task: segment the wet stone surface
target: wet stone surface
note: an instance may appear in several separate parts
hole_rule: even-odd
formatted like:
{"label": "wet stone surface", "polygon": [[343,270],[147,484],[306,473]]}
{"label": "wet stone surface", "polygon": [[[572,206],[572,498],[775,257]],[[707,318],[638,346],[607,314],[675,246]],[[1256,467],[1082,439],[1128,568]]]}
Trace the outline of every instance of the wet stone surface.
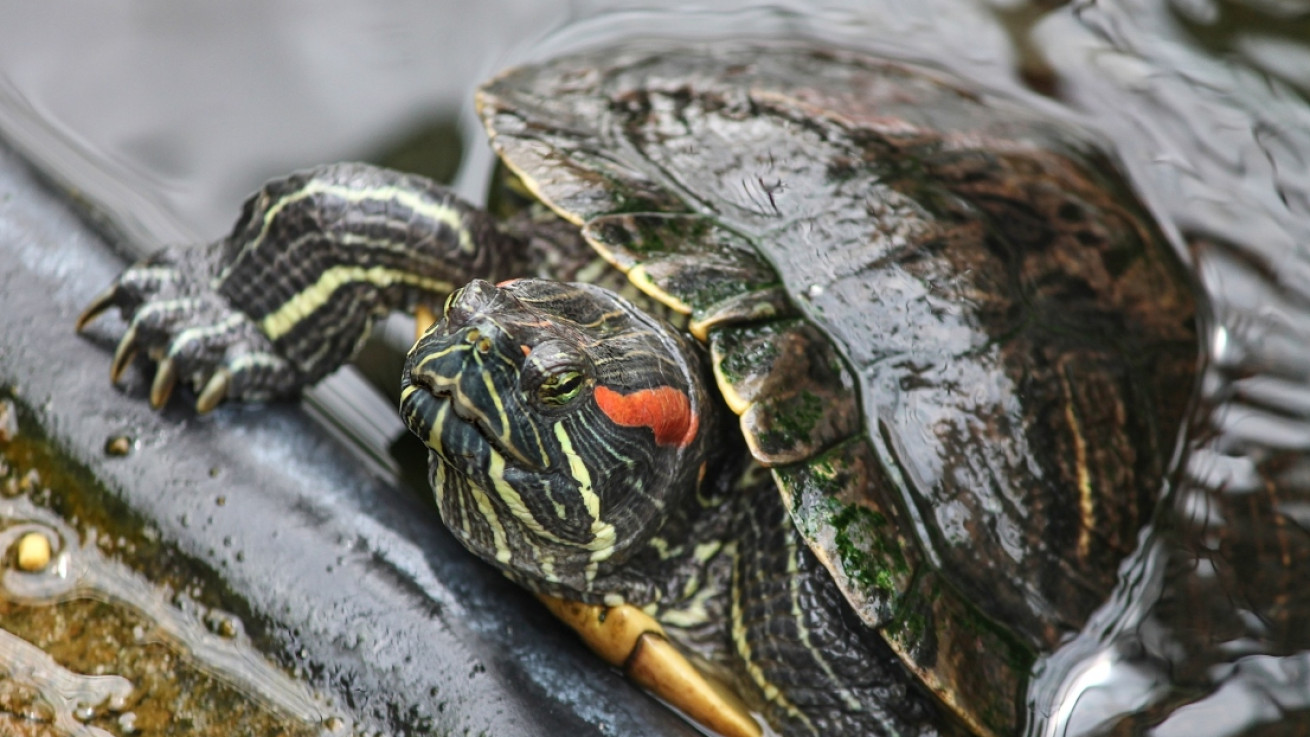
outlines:
{"label": "wet stone surface", "polygon": [[[87,493],[90,484],[61,468],[62,462],[34,432],[24,432],[0,445],[0,544],[6,552],[0,578],[0,720],[4,733],[88,736],[176,734],[179,728],[196,735],[308,735],[334,732],[317,716],[297,715],[213,662],[214,638],[203,631],[212,628],[222,639],[233,640],[240,630],[230,625],[228,634],[207,623],[233,621],[196,603],[188,592],[204,594],[202,585],[188,585],[186,570],[169,551],[160,550],[145,537],[139,544],[125,535],[112,540],[100,526],[113,523],[101,517]],[[116,561],[144,556],[154,559],[154,584]],[[249,659],[253,671],[261,659],[246,639],[229,647]],[[33,547],[45,547],[42,565],[24,564]],[[305,695],[302,701],[314,711],[332,712]],[[263,676],[276,682],[278,675],[267,665]]]}

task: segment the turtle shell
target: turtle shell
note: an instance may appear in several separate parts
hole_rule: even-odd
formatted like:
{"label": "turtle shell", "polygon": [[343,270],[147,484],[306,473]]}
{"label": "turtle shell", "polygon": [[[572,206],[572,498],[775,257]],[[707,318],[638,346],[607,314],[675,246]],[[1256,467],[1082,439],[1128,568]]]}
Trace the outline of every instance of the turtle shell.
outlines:
{"label": "turtle shell", "polygon": [[1102,156],[1080,134],[1016,104],[971,92],[938,74],[827,47],[717,43],[710,45],[629,44],[512,70],[481,89],[478,105],[497,153],[544,203],[581,228],[588,242],[646,292],[689,318],[690,331],[710,347],[716,379],[756,458],[771,468],[794,522],[861,618],[877,628],[923,682],[980,733],[1011,734],[1021,722],[1026,680],[1034,662],[1079,628],[1115,585],[1118,563],[1133,550],[1161,491],[1195,378],[1197,354],[1192,291],[1172,249]]}

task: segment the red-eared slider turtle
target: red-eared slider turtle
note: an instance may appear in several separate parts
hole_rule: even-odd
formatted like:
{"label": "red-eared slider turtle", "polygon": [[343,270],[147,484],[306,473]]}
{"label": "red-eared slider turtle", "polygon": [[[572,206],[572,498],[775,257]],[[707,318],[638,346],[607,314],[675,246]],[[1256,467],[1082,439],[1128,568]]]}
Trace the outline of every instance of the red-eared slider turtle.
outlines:
{"label": "red-eared slider turtle", "polygon": [[[1025,720],[1025,681],[1036,658],[1058,646],[1105,599],[1157,496],[1194,381],[1196,345],[1190,287],[1158,229],[1090,145],[1065,128],[1012,104],[983,97],[924,70],[810,45],[724,43],[614,47],[513,70],[482,88],[478,103],[493,144],[515,181],[543,203],[496,221],[426,179],[356,164],[329,166],[272,182],[248,201],[232,233],[209,249],[166,251],[128,270],[82,318],[117,305],[131,321],[111,366],[115,379],[140,348],[159,362],[150,401],[163,405],[178,380],[194,385],[202,412],[223,399],[290,395],[348,359],[377,315],[426,303],[445,307],[407,357],[401,414],[431,450],[431,479],[443,519],[461,543],[588,629],[618,611],[652,614],[706,672],[729,681],[784,734],[1014,733]],[[622,663],[634,645],[603,643],[596,645]],[[600,285],[622,289],[621,273],[645,295],[628,299]],[[629,668],[652,684],[647,668],[634,654]]]}

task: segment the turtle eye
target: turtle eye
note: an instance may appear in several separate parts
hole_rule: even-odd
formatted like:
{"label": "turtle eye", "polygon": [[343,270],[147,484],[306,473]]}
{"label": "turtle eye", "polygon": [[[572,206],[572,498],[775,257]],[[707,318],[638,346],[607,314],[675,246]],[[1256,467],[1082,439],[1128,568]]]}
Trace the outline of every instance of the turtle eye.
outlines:
{"label": "turtle eye", "polygon": [[523,393],[539,407],[548,408],[559,408],[568,405],[585,392],[591,377],[586,359],[567,343],[555,340],[540,343],[527,352],[520,380]]}
{"label": "turtle eye", "polygon": [[544,404],[555,406],[561,406],[570,402],[580,394],[584,384],[584,377],[581,372],[573,369],[567,369],[547,376],[537,389],[538,399]]}

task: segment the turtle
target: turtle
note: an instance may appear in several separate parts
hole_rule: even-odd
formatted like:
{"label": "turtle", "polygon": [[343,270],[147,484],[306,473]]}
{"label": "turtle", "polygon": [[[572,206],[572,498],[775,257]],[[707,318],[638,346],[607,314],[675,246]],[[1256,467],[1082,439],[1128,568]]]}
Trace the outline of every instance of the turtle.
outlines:
{"label": "turtle", "polygon": [[[112,306],[128,321],[110,366],[114,382],[142,351],[157,363],[149,401],[162,407],[179,382],[193,387],[199,412],[229,401],[290,397],[352,357],[377,317],[396,310],[433,309],[432,322],[406,356],[399,412],[429,450],[431,483],[442,521],[466,548],[539,596],[613,662],[723,734],[758,734],[756,713],[780,734],[1015,734],[1034,718],[1024,690],[1036,663],[1079,629],[1116,584],[1118,563],[1133,551],[1167,480],[1198,370],[1195,289],[1176,252],[1095,137],[1061,118],[924,66],[807,40],[653,40],[576,52],[509,70],[479,88],[476,105],[502,169],[491,212],[422,177],[353,162],[323,166],[269,182],[246,202],[231,233],[205,248],[168,248],[130,267],[82,313],[78,329]],[[649,658],[691,667],[668,676]]]}

